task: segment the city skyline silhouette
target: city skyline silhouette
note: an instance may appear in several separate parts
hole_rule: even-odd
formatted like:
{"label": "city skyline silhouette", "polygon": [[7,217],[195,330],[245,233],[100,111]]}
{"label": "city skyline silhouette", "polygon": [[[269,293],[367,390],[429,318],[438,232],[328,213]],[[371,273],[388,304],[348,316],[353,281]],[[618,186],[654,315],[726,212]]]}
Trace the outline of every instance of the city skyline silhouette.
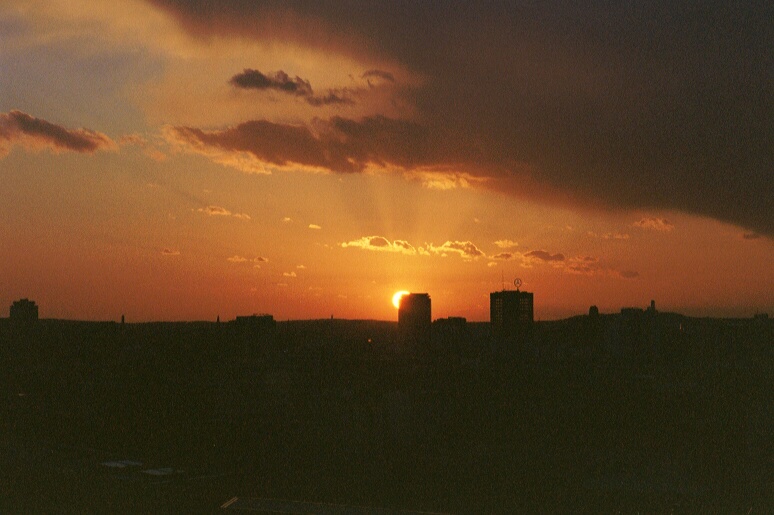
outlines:
{"label": "city skyline silhouette", "polygon": [[770,383],[774,372],[774,104],[771,69],[774,32],[770,2],[567,2],[430,2],[182,0],[2,0],[0,12],[0,513],[204,513],[238,511],[394,513],[771,512],[774,428]]}

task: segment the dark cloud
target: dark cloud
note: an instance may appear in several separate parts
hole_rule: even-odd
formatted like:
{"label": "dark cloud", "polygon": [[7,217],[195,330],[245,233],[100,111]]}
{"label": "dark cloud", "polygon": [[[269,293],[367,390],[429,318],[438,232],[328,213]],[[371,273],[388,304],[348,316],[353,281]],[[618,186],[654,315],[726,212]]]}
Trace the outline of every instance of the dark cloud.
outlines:
{"label": "dark cloud", "polygon": [[101,133],[86,129],[68,129],[17,110],[12,110],[7,113],[0,113],[0,156],[8,151],[8,147],[14,144],[18,144],[32,148],[39,146],[45,146],[58,151],[70,151],[82,153],[92,153],[98,150],[117,148],[116,144],[107,136]]}
{"label": "dark cloud", "polygon": [[565,256],[561,253],[553,254],[543,250],[535,250],[529,252],[525,254],[525,257],[534,258],[538,259],[542,261],[551,262],[559,262],[565,260]]}
{"label": "dark cloud", "polygon": [[742,238],[746,240],[753,240],[760,239],[762,236],[760,234],[752,232],[747,232],[742,234]]}
{"label": "dark cloud", "polygon": [[372,69],[365,72],[360,77],[367,80],[374,78],[384,80],[390,82],[396,82],[393,74],[389,72],[381,70],[376,69]]}
{"label": "dark cloud", "polygon": [[309,82],[297,76],[293,79],[286,73],[280,70],[272,75],[265,75],[257,70],[247,68],[241,73],[233,76],[229,81],[233,86],[244,89],[250,89],[265,90],[270,89],[301,96],[307,96],[312,95],[312,89]]}
{"label": "dark cloud", "polygon": [[345,173],[362,171],[370,163],[381,165],[389,164],[410,168],[421,166],[431,162],[437,151],[431,136],[422,126],[411,122],[376,116],[357,121],[339,117],[335,117],[327,121],[317,120],[314,133],[309,127],[278,124],[266,121],[251,121],[224,130],[208,131],[190,127],[176,127],[168,129],[168,137],[192,151],[209,155],[213,150],[231,152],[247,152],[261,161],[281,166],[295,164]]}
{"label": "dark cloud", "polygon": [[266,90],[275,90],[304,98],[310,105],[317,106],[336,104],[353,104],[355,100],[351,99],[351,92],[347,90],[330,90],[325,95],[317,96],[313,92],[310,82],[297,76],[292,79],[288,74],[281,70],[273,74],[266,75],[257,70],[247,68],[241,73],[233,76],[228,82],[234,86],[243,89]]}
{"label": "dark cloud", "polygon": [[[661,0],[643,3],[595,1],[584,2],[374,2],[314,0],[255,2],[244,0],[148,0],[173,14],[190,33],[205,38],[225,35],[290,42],[347,54],[367,62],[392,62],[423,78],[423,82],[399,93],[413,104],[424,129],[448,141],[444,152],[432,156],[432,165],[462,163],[473,166],[473,172],[498,178],[485,184],[503,191],[581,207],[620,209],[673,209],[735,223],[760,234],[774,236],[770,200],[774,195],[774,89],[772,81],[774,34],[770,1],[684,3]],[[422,147],[412,147],[412,162],[421,161]],[[475,149],[475,153],[453,153],[458,148]]]}
{"label": "dark cloud", "polygon": [[332,105],[351,105],[355,103],[350,94],[347,90],[330,90],[327,94],[320,96],[310,96],[306,97],[306,101],[311,105],[315,106]]}
{"label": "dark cloud", "polygon": [[627,270],[619,272],[620,277],[627,279],[631,279],[638,278],[640,274],[636,271]]}

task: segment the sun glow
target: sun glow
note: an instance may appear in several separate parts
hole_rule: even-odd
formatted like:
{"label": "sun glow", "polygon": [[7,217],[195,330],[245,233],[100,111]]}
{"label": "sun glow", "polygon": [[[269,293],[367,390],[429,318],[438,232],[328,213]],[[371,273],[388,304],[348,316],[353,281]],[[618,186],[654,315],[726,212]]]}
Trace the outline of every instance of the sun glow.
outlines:
{"label": "sun glow", "polygon": [[402,290],[395,293],[392,298],[392,302],[395,308],[399,309],[400,305],[400,301],[402,296],[410,293],[410,292],[403,290]]}

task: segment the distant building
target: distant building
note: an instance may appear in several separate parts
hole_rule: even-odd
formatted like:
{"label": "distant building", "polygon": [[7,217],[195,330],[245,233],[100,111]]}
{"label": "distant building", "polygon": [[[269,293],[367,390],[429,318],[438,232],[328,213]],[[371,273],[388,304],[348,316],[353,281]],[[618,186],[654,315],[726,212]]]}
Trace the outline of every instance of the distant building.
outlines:
{"label": "distant building", "polygon": [[25,298],[13,302],[10,308],[10,318],[13,323],[24,325],[32,324],[38,321],[39,313],[38,307],[35,302]]}
{"label": "distant building", "polygon": [[276,329],[276,322],[272,315],[266,314],[255,314],[247,316],[237,316],[234,322],[235,326],[246,336],[259,336],[257,337],[273,336]]}
{"label": "distant building", "polygon": [[533,301],[533,293],[529,292],[504,290],[490,293],[490,320],[493,336],[498,340],[518,339],[524,336],[531,330],[534,318]]}
{"label": "distant building", "polygon": [[398,313],[398,332],[401,343],[408,344],[426,345],[430,342],[431,334],[431,300],[429,294],[425,293],[409,293],[401,297]]}

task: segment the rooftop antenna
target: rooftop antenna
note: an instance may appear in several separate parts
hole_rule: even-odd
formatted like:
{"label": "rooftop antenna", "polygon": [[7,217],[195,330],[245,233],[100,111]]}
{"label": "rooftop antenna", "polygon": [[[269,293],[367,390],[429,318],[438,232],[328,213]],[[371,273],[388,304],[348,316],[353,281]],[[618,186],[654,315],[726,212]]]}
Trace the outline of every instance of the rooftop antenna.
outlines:
{"label": "rooftop antenna", "polygon": [[522,281],[520,278],[516,278],[515,280],[514,278],[514,284],[516,288],[517,292],[518,292],[520,287],[522,283]]}

